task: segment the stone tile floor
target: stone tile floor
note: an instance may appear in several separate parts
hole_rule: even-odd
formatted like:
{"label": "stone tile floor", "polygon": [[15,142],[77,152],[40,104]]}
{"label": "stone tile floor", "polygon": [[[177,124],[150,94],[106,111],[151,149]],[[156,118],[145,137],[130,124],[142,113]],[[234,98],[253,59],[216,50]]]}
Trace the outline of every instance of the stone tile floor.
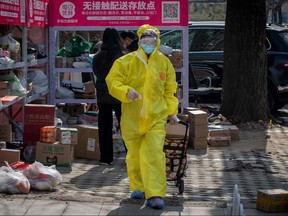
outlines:
{"label": "stone tile floor", "polygon": [[[255,209],[256,205],[257,190],[262,189],[282,188],[288,190],[288,151],[287,144],[288,127],[283,127],[279,128],[274,128],[268,131],[262,130],[240,129],[240,141],[233,141],[229,147],[210,147],[206,150],[195,150],[188,148],[187,158],[188,160],[188,168],[186,172],[186,177],[183,177],[185,185],[183,195],[178,195],[178,189],[173,182],[168,182],[167,195],[165,202],[167,206],[206,207],[215,207],[222,208],[226,207],[227,202],[231,202],[234,185],[238,185],[241,198],[244,208]],[[134,204],[143,205],[137,201],[133,201],[126,199],[130,193],[127,174],[125,164],[125,153],[115,154],[115,160],[114,165],[108,166],[99,165],[97,161],[82,159],[76,159],[72,167],[57,167],[62,174],[63,180],[57,187],[55,191],[49,192],[42,192],[32,191],[26,195],[12,195],[0,194],[0,199],[26,198],[38,200],[45,199],[74,202],[72,201],[80,201],[120,203],[124,205]]]}

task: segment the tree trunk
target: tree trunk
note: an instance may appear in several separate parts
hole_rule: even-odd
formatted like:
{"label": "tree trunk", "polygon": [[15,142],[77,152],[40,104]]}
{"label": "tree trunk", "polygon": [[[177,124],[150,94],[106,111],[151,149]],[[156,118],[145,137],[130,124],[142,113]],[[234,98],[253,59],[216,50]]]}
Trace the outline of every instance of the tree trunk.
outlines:
{"label": "tree trunk", "polygon": [[266,49],[265,45],[266,39],[266,17],[265,0],[227,0],[225,32],[224,57],[223,86],[223,99],[220,111],[223,115],[231,119],[244,122],[263,120],[267,120],[268,113],[267,100],[267,80]]}

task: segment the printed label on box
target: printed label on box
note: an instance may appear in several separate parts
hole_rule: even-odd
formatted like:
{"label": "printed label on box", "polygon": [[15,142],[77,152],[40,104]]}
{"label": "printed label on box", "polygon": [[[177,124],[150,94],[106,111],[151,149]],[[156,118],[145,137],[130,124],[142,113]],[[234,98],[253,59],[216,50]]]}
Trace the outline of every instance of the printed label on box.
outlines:
{"label": "printed label on box", "polygon": [[88,151],[92,151],[92,153],[95,149],[95,139],[89,138],[88,137],[87,145],[87,149]]}
{"label": "printed label on box", "polygon": [[71,142],[71,132],[69,131],[63,131],[61,134],[62,145],[63,144],[70,144]]}

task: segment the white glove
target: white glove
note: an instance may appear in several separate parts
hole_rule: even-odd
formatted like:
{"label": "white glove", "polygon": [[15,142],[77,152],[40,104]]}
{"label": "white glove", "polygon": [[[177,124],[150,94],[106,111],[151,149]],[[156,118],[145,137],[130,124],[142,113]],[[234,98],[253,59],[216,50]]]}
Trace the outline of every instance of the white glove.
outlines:
{"label": "white glove", "polygon": [[128,99],[133,101],[134,100],[142,98],[141,97],[141,96],[137,91],[132,89],[133,90],[131,90],[127,93],[127,97]]}
{"label": "white glove", "polygon": [[177,116],[174,114],[175,115],[170,115],[168,116],[169,122],[169,124],[178,124],[179,120]]}

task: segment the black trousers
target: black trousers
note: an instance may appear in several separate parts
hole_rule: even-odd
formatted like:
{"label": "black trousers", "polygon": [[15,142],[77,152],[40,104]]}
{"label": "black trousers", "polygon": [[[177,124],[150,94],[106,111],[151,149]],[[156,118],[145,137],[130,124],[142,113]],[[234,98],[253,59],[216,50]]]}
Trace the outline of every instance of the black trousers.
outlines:
{"label": "black trousers", "polygon": [[121,110],[121,104],[108,104],[98,103],[98,109],[99,107],[98,116],[98,127],[99,135],[100,155],[100,162],[106,163],[110,163],[113,162],[113,135],[112,131],[113,127],[113,109],[114,111],[117,119],[120,126]]}

